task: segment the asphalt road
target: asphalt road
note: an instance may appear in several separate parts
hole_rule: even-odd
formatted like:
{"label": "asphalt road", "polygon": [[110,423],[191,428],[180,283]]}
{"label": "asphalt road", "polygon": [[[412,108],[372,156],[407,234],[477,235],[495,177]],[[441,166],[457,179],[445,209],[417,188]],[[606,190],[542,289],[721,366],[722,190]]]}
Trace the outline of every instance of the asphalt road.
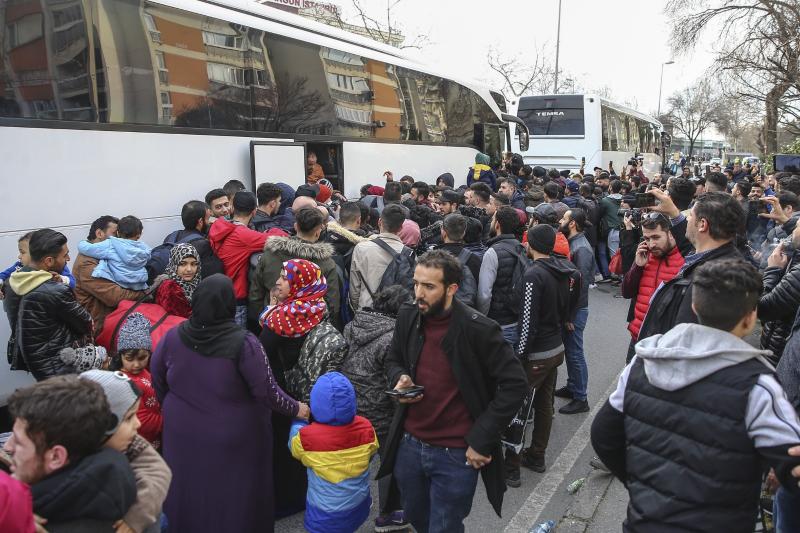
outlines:
{"label": "asphalt road", "polygon": [[[533,524],[532,520],[541,521],[552,519],[557,521],[564,513],[573,498],[566,493],[566,486],[575,479],[586,476],[592,452],[588,438],[589,412],[576,415],[562,415],[557,413],[554,420],[546,460],[548,471],[541,474],[522,468],[522,486],[516,489],[510,488],[505,494],[502,519],[496,515],[487,500],[480,480],[473,504],[472,512],[465,523],[467,532],[483,532],[518,531],[526,533]],[[589,372],[588,400],[591,407],[599,406],[606,399],[609,388],[623,368],[630,336],[626,329],[626,319],[629,301],[616,297],[620,290],[605,284],[590,291],[589,317],[584,339]],[[279,521],[276,525],[276,533],[303,532],[302,513]],[[373,532],[374,506],[372,516],[358,532]],[[566,382],[566,366],[559,367],[559,387]],[[556,410],[567,401],[556,398]],[[377,488],[373,482],[372,498],[377,499]],[[621,513],[619,525],[625,517]]]}

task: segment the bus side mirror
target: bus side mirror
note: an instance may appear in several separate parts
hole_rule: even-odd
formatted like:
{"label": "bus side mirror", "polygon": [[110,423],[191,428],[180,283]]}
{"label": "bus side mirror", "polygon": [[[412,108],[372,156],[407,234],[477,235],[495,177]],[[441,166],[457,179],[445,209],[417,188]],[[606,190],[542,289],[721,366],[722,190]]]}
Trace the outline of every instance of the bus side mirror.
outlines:
{"label": "bus side mirror", "polygon": [[516,135],[519,140],[519,148],[521,152],[526,152],[529,148],[529,133],[527,129],[523,127],[519,124],[516,124]]}

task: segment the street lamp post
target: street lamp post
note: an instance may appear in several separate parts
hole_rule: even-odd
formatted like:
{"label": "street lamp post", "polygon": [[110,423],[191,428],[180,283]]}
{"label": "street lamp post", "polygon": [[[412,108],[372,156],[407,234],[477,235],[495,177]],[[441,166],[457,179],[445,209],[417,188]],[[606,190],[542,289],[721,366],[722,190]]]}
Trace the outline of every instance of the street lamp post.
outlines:
{"label": "street lamp post", "polygon": [[657,119],[660,117],[661,102],[662,94],[663,79],[664,65],[670,65],[674,64],[674,61],[670,61],[662,63],[661,68],[661,72],[659,88],[658,104]]}
{"label": "street lamp post", "polygon": [[559,0],[558,14],[557,33],[556,55],[555,60],[555,75],[554,90],[554,94],[558,94],[558,86],[559,64],[560,40],[560,32],[561,14],[562,0]]}

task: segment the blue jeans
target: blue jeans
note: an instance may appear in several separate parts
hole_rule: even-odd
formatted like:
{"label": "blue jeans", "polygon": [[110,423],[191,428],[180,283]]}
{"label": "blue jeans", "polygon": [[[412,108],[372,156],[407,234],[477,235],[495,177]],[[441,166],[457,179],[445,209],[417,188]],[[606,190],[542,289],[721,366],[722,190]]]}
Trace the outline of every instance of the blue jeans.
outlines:
{"label": "blue jeans", "polygon": [[247,305],[236,305],[235,312],[234,322],[238,325],[243,328],[247,328],[247,323],[248,309]]}
{"label": "blue jeans", "polygon": [[577,310],[576,316],[573,323],[575,328],[574,331],[564,331],[564,336],[565,356],[568,375],[567,387],[575,400],[585,401],[587,397],[588,371],[584,351],[583,333],[588,319],[588,308],[582,308]]}
{"label": "blue jeans", "polygon": [[607,241],[608,249],[609,261],[616,253],[619,248],[620,242],[620,236],[619,238],[620,230],[618,229],[610,229],[608,236],[608,243]]}
{"label": "blue jeans", "polygon": [[776,533],[791,533],[800,532],[800,495],[794,494],[781,487],[780,487],[775,497],[773,505]]}
{"label": "blue jeans", "polygon": [[446,448],[430,445],[418,440],[409,434],[405,434],[401,439],[394,468],[394,475],[400,490],[405,517],[414,527],[418,533],[464,533],[463,521],[470,513],[474,494],[476,489],[479,471],[466,464],[466,448]]}
{"label": "blue jeans", "polygon": [[[608,279],[611,275],[609,269],[609,265],[610,259],[608,253],[608,248],[606,242],[603,242],[603,238],[599,238],[596,246],[597,248],[597,260],[598,268],[601,274],[604,279]],[[594,281],[592,279],[592,284]]]}
{"label": "blue jeans", "polygon": [[518,323],[513,323],[511,324],[501,326],[502,333],[505,341],[510,344],[515,351],[519,340]]}

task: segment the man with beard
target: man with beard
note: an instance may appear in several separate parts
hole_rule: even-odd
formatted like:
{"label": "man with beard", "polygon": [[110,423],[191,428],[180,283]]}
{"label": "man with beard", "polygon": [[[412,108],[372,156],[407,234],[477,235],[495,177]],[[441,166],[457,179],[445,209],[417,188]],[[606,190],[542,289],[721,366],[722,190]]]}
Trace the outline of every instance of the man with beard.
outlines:
{"label": "man with beard", "polygon": [[661,203],[654,209],[667,215],[672,223],[671,232],[680,248],[686,252],[682,243],[688,239],[694,247],[695,254],[684,253],[685,264],[674,278],[663,285],[653,296],[639,331],[638,341],[656,334],[664,334],[679,323],[697,323],[697,316],[692,307],[692,283],[694,272],[699,265],[722,258],[741,259],[741,255],[734,243],[737,233],[743,230],[745,222],[745,214],[739,202],[727,193],[717,192],[710,192],[698,198],[689,213],[685,218],[667,194],[661,191],[654,190],[650,191]]}
{"label": "man with beard", "polygon": [[589,223],[584,210],[580,208],[575,208],[566,212],[560,223],[560,231],[567,237],[570,248],[570,258],[581,274],[580,292],[570,321],[566,324],[563,336],[568,375],[568,383],[553,394],[557,397],[571,399],[569,403],[559,409],[560,414],[575,414],[589,411],[587,399],[588,370],[583,345],[583,334],[588,318],[588,289],[594,278],[595,269],[594,254],[584,232]]}
{"label": "man with beard", "polygon": [[400,489],[405,516],[417,530],[432,533],[464,531],[463,521],[469,514],[480,470],[488,498],[496,513],[500,514],[505,488],[503,458],[500,436],[521,405],[527,386],[521,365],[495,322],[455,299],[462,270],[457,258],[442,250],[434,250],[418,258],[414,276],[416,305],[408,304],[400,308],[386,363],[388,380],[398,392],[418,385],[424,387],[423,393],[414,397],[399,396],[399,405],[391,426],[378,478],[393,473]]}
{"label": "man with beard", "polygon": [[[671,222],[664,214],[655,212],[645,214],[641,223],[642,240],[638,244],[632,243],[624,247],[623,256],[636,245],[634,263],[622,279],[621,290],[623,298],[632,300],[628,315],[628,330],[632,336],[625,363],[629,363],[635,352],[635,345],[638,339],[639,330],[650,305],[650,300],[660,285],[673,279],[684,265],[684,259],[671,232]],[[630,217],[625,217],[626,228],[629,223]]]}

